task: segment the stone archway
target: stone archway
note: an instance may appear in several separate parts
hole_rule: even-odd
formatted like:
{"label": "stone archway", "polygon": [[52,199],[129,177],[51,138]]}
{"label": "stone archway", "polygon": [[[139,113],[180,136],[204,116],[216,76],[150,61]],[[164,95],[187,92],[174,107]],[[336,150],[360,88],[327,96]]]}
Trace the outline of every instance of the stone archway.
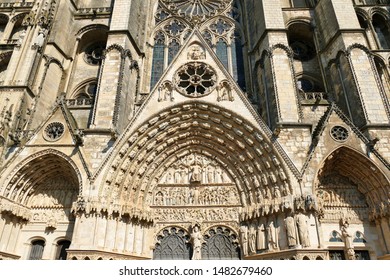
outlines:
{"label": "stone archway", "polygon": [[[15,211],[2,211],[2,217],[6,220],[11,220],[18,232],[13,230],[9,231],[9,234],[26,238],[33,236],[46,236],[50,233],[51,238],[61,237],[65,236],[70,240],[72,236],[75,218],[72,212],[72,205],[76,200],[81,188],[80,175],[74,164],[68,157],[61,153],[53,150],[46,150],[32,156],[20,164],[10,176],[1,192],[1,198],[2,210],[12,209]],[[52,258],[51,251],[53,244],[49,242],[50,245],[45,247],[44,258],[48,259]],[[15,247],[15,252],[23,252],[22,247]],[[21,240],[20,244],[25,244],[27,240]],[[13,238],[9,238],[11,243]]]}
{"label": "stone archway", "polygon": [[[324,163],[318,174],[316,186],[314,192],[317,198],[319,215],[325,246],[330,248],[330,259],[357,259],[369,256],[369,250],[380,252],[379,246],[383,247],[390,240],[383,233],[382,228],[382,218],[387,216],[389,211],[388,207],[387,194],[390,190],[389,183],[386,177],[374,163],[365,156],[349,148],[343,147],[331,153]],[[358,233],[367,236],[367,243],[359,242],[355,242],[354,237]],[[333,237],[338,235],[338,239]],[[376,256],[371,256],[371,258],[376,258]]]}
{"label": "stone archway", "polygon": [[128,216],[154,222],[156,228],[164,228],[170,226],[189,228],[194,223],[199,223],[202,229],[218,225],[228,226],[238,233],[241,221],[251,220],[256,217],[272,215],[285,211],[293,206],[293,189],[290,182],[289,171],[283,162],[283,158],[275,148],[265,133],[231,111],[210,104],[193,102],[180,104],[162,111],[133,130],[114,148],[117,152],[111,159],[99,191],[99,199],[90,202],[97,211],[108,211],[120,216]]}

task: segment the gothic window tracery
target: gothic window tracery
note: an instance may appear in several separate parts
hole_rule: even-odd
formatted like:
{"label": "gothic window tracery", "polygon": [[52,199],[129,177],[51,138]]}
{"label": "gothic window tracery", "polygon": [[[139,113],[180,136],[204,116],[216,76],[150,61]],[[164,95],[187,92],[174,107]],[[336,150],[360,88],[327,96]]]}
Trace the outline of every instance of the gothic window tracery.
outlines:
{"label": "gothic window tracery", "polygon": [[379,14],[375,14],[372,19],[372,23],[377,40],[378,46],[381,49],[389,49],[390,47],[390,28],[388,22],[383,16]]}
{"label": "gothic window tracery", "polygon": [[[155,15],[155,36],[153,54],[152,68],[151,87],[155,85],[161,76],[165,68],[168,67],[193,29],[197,27],[210,47],[214,50],[225,67],[236,80],[241,88],[245,87],[243,56],[241,38],[238,34],[241,33],[239,24],[240,14],[238,7],[233,0],[205,0],[201,1],[195,0],[160,0],[159,6]],[[164,43],[160,40],[155,39],[162,34],[165,38]]]}
{"label": "gothic window tracery", "polygon": [[105,48],[105,43],[103,42],[99,42],[91,44],[87,47],[84,54],[84,58],[87,64],[95,66],[95,65],[99,65],[101,63],[103,56],[103,52]]}
{"label": "gothic window tracery", "polygon": [[157,237],[157,242],[153,254],[155,260],[190,260],[191,252],[190,237],[188,233],[181,229],[174,227],[170,227],[163,230]]}
{"label": "gothic window tracery", "polygon": [[212,88],[214,88],[216,81],[216,75],[214,71],[211,67],[204,63],[191,63],[187,64],[180,68],[176,75],[176,79],[178,88],[180,92],[191,97],[198,97],[203,96],[211,92]]}
{"label": "gothic window tracery", "polygon": [[240,252],[238,240],[236,235],[229,229],[225,227],[219,226],[208,230],[204,237],[205,242],[202,247],[202,259],[206,259],[231,260],[236,260],[240,259]]}

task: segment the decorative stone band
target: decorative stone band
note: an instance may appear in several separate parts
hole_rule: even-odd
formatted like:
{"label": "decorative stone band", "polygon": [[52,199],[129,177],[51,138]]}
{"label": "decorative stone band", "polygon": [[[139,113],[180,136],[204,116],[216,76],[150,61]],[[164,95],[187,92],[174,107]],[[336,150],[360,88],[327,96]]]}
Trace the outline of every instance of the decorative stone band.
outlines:
{"label": "decorative stone band", "polygon": [[260,203],[248,206],[242,208],[239,214],[239,218],[241,222],[245,222],[257,218],[279,213],[292,212],[301,212],[306,213],[313,212],[318,214],[318,208],[316,199],[310,195],[306,196],[299,196],[287,195],[289,196],[280,197],[269,199],[265,199]]}
{"label": "decorative stone band", "polygon": [[136,207],[125,204],[124,205],[118,204],[108,203],[102,197],[89,200],[85,200],[85,198],[80,196],[77,201],[73,203],[72,208],[72,213],[79,216],[83,215],[91,215],[95,213],[105,213],[109,216],[115,217],[124,216],[140,221],[152,223],[153,219],[152,213],[149,211],[143,210]]}
{"label": "decorative stone band", "polygon": [[6,198],[2,197],[0,197],[0,212],[7,212],[21,219],[28,221],[32,218],[32,214],[30,209],[26,207],[16,203]]}

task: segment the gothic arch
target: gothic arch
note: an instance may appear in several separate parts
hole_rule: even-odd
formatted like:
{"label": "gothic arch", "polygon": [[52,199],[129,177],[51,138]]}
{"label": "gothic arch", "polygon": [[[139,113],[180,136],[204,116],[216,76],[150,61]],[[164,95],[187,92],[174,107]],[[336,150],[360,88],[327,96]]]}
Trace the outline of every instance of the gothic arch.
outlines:
{"label": "gothic arch", "polygon": [[6,180],[3,190],[1,190],[1,194],[5,197],[20,203],[26,203],[39,185],[46,180],[51,180],[56,178],[56,176],[61,176],[75,188],[77,188],[74,193],[78,195],[82,193],[82,181],[81,174],[76,165],[70,158],[61,152],[52,149],[48,149],[37,153],[29,157],[19,164]]}
{"label": "gothic arch", "polygon": [[157,234],[155,240],[155,244],[153,252],[153,259],[158,260],[166,260],[170,259],[177,260],[190,260],[192,253],[192,247],[190,241],[190,236],[189,232],[185,229],[179,226],[166,226]]}
{"label": "gothic arch", "polygon": [[326,178],[334,175],[341,176],[345,178],[355,185],[357,190],[364,196],[370,211],[368,214],[371,221],[378,217],[387,215],[389,213],[387,195],[390,191],[389,179],[386,176],[374,162],[362,153],[349,147],[343,145],[329,153],[321,165],[315,177],[314,188],[313,193],[315,193],[321,183],[322,178]]}
{"label": "gothic arch", "polygon": [[274,198],[281,199],[277,189],[285,196],[293,192],[286,167],[282,164],[280,157],[264,134],[254,128],[232,112],[202,103],[196,104],[185,103],[175,107],[168,108],[140,126],[118,150],[119,152],[113,156],[99,191],[100,196],[113,203],[126,204],[141,211],[147,210],[151,195],[164,169],[175,159],[179,159],[184,155],[195,151],[210,158],[218,159],[225,168],[230,169],[229,174],[239,190],[242,205],[250,205],[262,200],[258,196],[265,195],[265,200]]}
{"label": "gothic arch", "polygon": [[90,31],[100,30],[105,31],[107,32],[109,30],[108,26],[101,24],[95,24],[91,25],[88,25],[80,29],[76,34],[78,40],[81,40],[83,36],[87,33],[92,32]]}

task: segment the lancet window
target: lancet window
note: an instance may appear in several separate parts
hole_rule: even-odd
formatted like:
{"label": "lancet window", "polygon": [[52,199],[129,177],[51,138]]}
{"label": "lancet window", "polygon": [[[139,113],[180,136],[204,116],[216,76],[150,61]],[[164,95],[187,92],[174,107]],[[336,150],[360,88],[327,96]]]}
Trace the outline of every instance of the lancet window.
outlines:
{"label": "lancet window", "polygon": [[215,53],[227,70],[234,78],[241,88],[245,88],[245,80],[240,23],[240,15],[238,7],[234,0],[206,0],[202,1],[178,0],[160,0],[155,17],[155,27],[153,45],[153,54],[151,84],[152,89],[156,83],[157,83],[163,72],[172,62],[187,38],[194,28],[198,28],[205,40]]}

